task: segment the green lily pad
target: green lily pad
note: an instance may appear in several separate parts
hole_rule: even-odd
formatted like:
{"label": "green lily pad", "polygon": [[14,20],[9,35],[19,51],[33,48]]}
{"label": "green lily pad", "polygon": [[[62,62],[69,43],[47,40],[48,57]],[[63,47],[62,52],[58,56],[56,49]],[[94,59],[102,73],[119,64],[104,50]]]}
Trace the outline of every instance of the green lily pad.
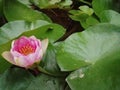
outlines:
{"label": "green lily pad", "polygon": [[107,55],[109,55],[109,53],[113,53],[114,54],[113,50],[120,50],[120,27],[114,26],[116,25],[108,24],[98,24],[98,25],[91,27],[82,32],[77,33],[73,34],[60,44],[58,48],[59,48],[57,54],[57,60],[58,64],[60,67],[62,71],[70,71],[75,70],[84,66],[90,65],[95,63],[96,61],[100,60]]}
{"label": "green lily pad", "polygon": [[111,4],[113,4],[113,0],[93,0],[92,3],[93,8],[97,16],[98,15],[99,16],[100,15],[102,11],[110,9],[112,9],[113,5]]}
{"label": "green lily pad", "polygon": [[120,26],[120,14],[118,12],[111,10],[105,10],[100,14],[100,18],[101,22],[104,22],[116,25]]}
{"label": "green lily pad", "polygon": [[37,38],[42,39],[48,38],[49,40],[49,42],[53,43],[54,42],[64,35],[65,31],[66,31],[65,28],[64,28],[60,25],[52,23],[47,25],[46,25],[31,31],[28,31],[22,34],[23,35],[28,36],[35,35]]}
{"label": "green lily pad", "polygon": [[51,22],[50,18],[43,13],[39,11],[33,10],[33,9],[29,7],[24,4],[23,4],[17,0],[11,0],[7,1],[9,0],[4,0],[4,5],[3,9],[4,13],[5,16],[8,21],[23,20],[25,20],[31,22],[38,20],[45,20]]}
{"label": "green lily pad", "polygon": [[61,77],[57,78],[59,77],[53,77],[46,75],[42,74],[40,75],[33,80],[27,89],[24,90],[64,90],[65,87],[64,87],[66,83],[64,80],[64,78],[59,78]]}
{"label": "green lily pad", "polygon": [[101,12],[105,10],[114,10],[118,12],[120,12],[120,4],[119,6],[120,1],[118,0],[92,0],[92,6],[96,14],[96,15],[100,16]]}
{"label": "green lily pad", "polygon": [[[88,67],[79,69],[80,70],[77,70],[69,75],[66,80],[67,80],[68,83],[72,90],[119,90],[120,88],[120,77],[119,79],[120,74],[120,70],[119,66],[120,60],[120,46],[118,46],[118,48],[115,49],[116,45],[115,47],[113,47],[115,50],[110,53],[108,52],[106,56],[102,58],[94,64]],[[120,41],[118,41],[119,42],[120,44]]]}
{"label": "green lily pad", "polygon": [[36,29],[36,28],[49,24],[51,24],[46,21],[40,20],[37,21],[32,22],[22,21],[16,21],[10,22],[6,24],[0,28],[0,45],[1,45],[8,42],[9,41],[17,37],[22,34],[22,33],[27,31]]}
{"label": "green lily pad", "polygon": [[2,74],[0,78],[0,89],[3,90],[22,90],[20,89],[26,90],[26,89],[34,78],[35,77],[31,74],[29,74],[31,73],[26,70],[18,68],[11,68],[7,70],[6,69],[5,73]]}
{"label": "green lily pad", "polygon": [[5,71],[6,72],[1,75],[0,76],[0,89],[3,90],[50,90],[48,89],[55,90],[64,90],[65,85],[66,83],[64,79],[65,78],[52,77],[41,73],[41,74],[36,77],[32,75],[29,71],[21,68],[17,68],[13,67],[15,68],[11,68]]}

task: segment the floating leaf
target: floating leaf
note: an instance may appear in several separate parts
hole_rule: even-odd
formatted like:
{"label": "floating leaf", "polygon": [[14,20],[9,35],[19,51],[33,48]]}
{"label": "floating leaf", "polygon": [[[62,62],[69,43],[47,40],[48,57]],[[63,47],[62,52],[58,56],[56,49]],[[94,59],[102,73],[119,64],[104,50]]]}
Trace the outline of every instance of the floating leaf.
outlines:
{"label": "floating leaf", "polygon": [[[101,59],[94,64],[88,67],[80,69],[72,73],[68,76],[66,80],[67,80],[68,83],[72,90],[119,90],[120,86],[120,77],[119,79],[120,74],[120,70],[119,66],[120,60],[120,45],[119,43],[118,48],[116,48],[116,46],[110,48],[114,49],[112,48],[116,49],[110,53],[108,52],[107,51],[107,56],[102,57]],[[120,41],[118,41],[119,42],[120,44]]]}
{"label": "floating leaf", "polygon": [[57,40],[64,35],[65,31],[65,27],[64,29],[61,25],[51,23],[51,24],[46,25],[31,31],[26,32],[21,35],[29,36],[34,35],[38,38],[43,39],[48,38],[51,43],[55,42]]}
{"label": "floating leaf", "polygon": [[28,7],[24,4],[23,4],[17,0],[11,0],[7,1],[9,0],[4,0],[4,8],[3,6],[5,17],[6,17],[8,21],[23,20],[25,20],[31,22],[38,20],[45,20],[51,22],[51,21],[46,15],[41,12],[34,10],[33,9]]}
{"label": "floating leaf", "polygon": [[89,28],[86,30],[82,32],[76,33],[67,38],[67,39],[60,44],[59,49],[57,53],[57,60],[58,64],[60,67],[62,71],[70,71],[75,70],[81,67],[85,66],[89,64],[93,64],[97,61],[106,56],[107,54],[112,53],[114,54],[113,50],[120,50],[120,32],[120,28],[114,25],[108,24],[100,24]]}
{"label": "floating leaf", "polygon": [[22,21],[16,21],[10,22],[6,24],[0,28],[0,45],[5,43],[17,37],[22,34],[22,33],[27,31],[36,29],[36,28],[49,24],[51,24],[46,21],[39,20],[37,21],[32,22]]}
{"label": "floating leaf", "polygon": [[27,89],[24,90],[64,90],[64,87],[66,83],[65,84],[64,78],[59,78],[61,77],[57,78],[59,77],[53,77],[46,75],[42,74],[40,75],[33,80]]}
{"label": "floating leaf", "polygon": [[7,70],[6,70],[4,74],[1,75],[0,80],[0,89],[3,90],[23,90],[21,89],[25,90],[26,90],[26,89],[34,78],[35,77],[26,70],[17,68],[11,68]]}
{"label": "floating leaf", "polygon": [[120,14],[119,13],[112,10],[106,10],[102,12],[100,16],[101,23],[102,22],[104,22],[116,25],[120,26],[120,19],[119,21],[120,18]]}
{"label": "floating leaf", "polygon": [[112,9],[113,6],[112,5],[113,0],[93,0],[92,3],[93,8],[97,16],[98,15],[99,16],[101,12],[105,10]]}

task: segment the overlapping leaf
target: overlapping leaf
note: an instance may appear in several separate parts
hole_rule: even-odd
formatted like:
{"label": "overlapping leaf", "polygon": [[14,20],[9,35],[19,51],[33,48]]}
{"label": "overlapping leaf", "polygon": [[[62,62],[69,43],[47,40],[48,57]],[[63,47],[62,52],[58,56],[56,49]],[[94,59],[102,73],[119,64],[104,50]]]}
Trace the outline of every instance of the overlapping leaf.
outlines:
{"label": "overlapping leaf", "polygon": [[89,64],[93,64],[97,61],[101,60],[101,58],[105,57],[105,56],[110,54],[108,53],[113,53],[114,56],[114,50],[120,50],[120,32],[120,28],[116,26],[109,24],[101,24],[99,25],[98,25],[91,27],[84,31],[83,32],[74,34],[67,38],[59,47],[59,49],[57,55],[57,60],[58,64],[60,67],[62,71],[71,71],[87,65]]}
{"label": "overlapping leaf", "polygon": [[[0,55],[3,52],[8,50],[9,52],[11,44],[11,40],[12,40],[20,36],[20,35],[31,36],[33,35],[42,40],[43,39],[47,38],[50,40],[48,41],[52,43],[54,42],[60,38],[65,33],[65,29],[61,26],[57,24],[52,24],[51,22],[51,24],[45,21],[39,20],[31,23],[26,21],[16,21],[10,22],[0,28],[0,43],[1,41],[0,46]],[[6,67],[6,64],[5,67],[0,69],[0,73],[1,72],[5,70],[4,68],[10,67],[9,66],[9,65],[8,63]],[[4,62],[6,63],[7,62],[3,60],[5,59],[1,59],[0,62],[1,67],[3,65],[1,65],[2,63],[4,65],[3,61]]]}
{"label": "overlapping leaf", "polygon": [[39,11],[33,10],[33,9],[28,7],[24,4],[23,4],[17,0],[11,0],[7,1],[9,0],[4,0],[4,5],[3,10],[4,8],[4,14],[8,21],[22,20],[26,20],[27,21],[32,22],[36,20],[45,20],[51,22],[51,21],[46,15]]}
{"label": "overlapping leaf", "polygon": [[92,2],[92,6],[97,16],[100,16],[101,12],[105,10],[112,10],[110,9],[120,12],[120,4],[119,6],[120,1],[118,0],[93,0]]}
{"label": "overlapping leaf", "polygon": [[[92,90],[119,90],[120,86],[120,77],[119,79],[120,74],[120,70],[119,66],[120,60],[120,44],[119,44],[115,50],[115,48],[116,46],[110,48],[114,49],[114,51],[110,52],[106,52],[107,54],[106,56],[101,58],[102,59],[98,61],[94,64],[92,66],[80,69],[74,72],[67,77],[67,81],[72,90],[89,90],[87,89]],[[120,43],[120,41],[118,41],[119,43]]]}
{"label": "overlapping leaf", "polygon": [[7,70],[6,70],[4,74],[1,75],[0,80],[0,89],[3,90],[23,90],[21,89],[26,90],[49,90],[47,89],[56,90],[64,90],[65,86],[65,83],[64,78],[50,77],[52,76],[45,75],[41,73],[40,75],[36,77],[31,74],[28,70],[26,70],[19,68],[11,68]]}
{"label": "overlapping leaf", "polygon": [[51,24],[45,21],[39,20],[37,21],[33,21],[32,23],[25,21],[16,21],[10,22],[6,24],[0,28],[0,45],[5,43],[13,39],[14,38],[18,37],[18,36],[24,32],[31,30],[33,30],[37,28],[48,24]]}
{"label": "overlapping leaf", "polygon": [[103,11],[100,15],[100,18],[101,22],[104,22],[116,25],[120,26],[120,19],[119,21],[120,17],[120,14],[119,13],[112,10],[107,10]]}

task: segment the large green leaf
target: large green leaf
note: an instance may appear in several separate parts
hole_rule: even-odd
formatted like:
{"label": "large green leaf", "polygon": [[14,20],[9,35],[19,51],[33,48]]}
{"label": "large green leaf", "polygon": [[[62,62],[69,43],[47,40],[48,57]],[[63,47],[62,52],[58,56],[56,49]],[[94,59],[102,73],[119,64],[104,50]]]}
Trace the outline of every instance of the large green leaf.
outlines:
{"label": "large green leaf", "polygon": [[46,75],[42,74],[40,75],[33,80],[27,89],[24,90],[64,90],[65,86],[65,83],[64,78],[61,78],[53,77]]}
{"label": "large green leaf", "polygon": [[31,31],[26,32],[21,35],[29,36],[34,35],[38,38],[41,39],[49,38],[48,39],[50,40],[48,41],[53,43],[54,42],[64,35],[65,31],[65,28],[64,28],[60,25],[52,23],[47,25],[46,25]]}
{"label": "large green leaf", "polygon": [[1,75],[0,80],[0,90],[26,90],[26,89],[29,85],[33,79],[34,78],[33,75],[30,74],[27,70],[16,68],[11,68],[6,71],[5,72],[5,73]]}
{"label": "large green leaf", "polygon": [[[111,52],[110,54],[108,51],[108,55],[106,57],[100,58],[102,59],[96,62],[96,63],[91,66],[86,68],[80,69],[74,72],[67,77],[67,81],[72,90],[119,90],[120,88],[120,70],[119,65],[120,61],[120,44],[118,46],[119,48],[116,48],[116,46],[112,47],[111,46],[112,50],[114,47],[114,53]],[[120,40],[119,42],[118,40],[119,44],[120,42]]]}
{"label": "large green leaf", "polygon": [[39,20],[36,21],[32,22],[32,23],[25,21],[16,21],[10,22],[6,24],[0,28],[0,45],[5,43],[13,39],[14,38],[18,37],[19,35],[26,31],[33,30],[37,28],[48,24],[51,24],[45,21]]}
{"label": "large green leaf", "polygon": [[96,14],[99,16],[102,11],[107,10],[112,8],[113,0],[93,0],[92,3],[93,8]]}
{"label": "large green leaf", "polygon": [[116,11],[119,12],[120,12],[120,7],[119,3],[120,5],[120,0],[92,0],[92,5],[95,12],[98,16],[100,15],[102,11],[107,10],[111,10],[111,9]]}
{"label": "large green leaf", "polygon": [[17,0],[4,0],[4,8],[3,6],[5,17],[6,17],[8,21],[21,20],[25,20],[31,22],[35,21],[36,20],[46,20],[51,22],[51,21],[46,15],[41,12],[39,12],[28,7]]}
{"label": "large green leaf", "polygon": [[89,64],[93,64],[97,61],[104,57],[108,54],[110,53],[114,53],[113,51],[117,49],[120,50],[120,27],[114,26],[116,25],[106,24],[100,24],[89,28],[86,30],[82,32],[76,33],[67,38],[65,41],[60,44],[57,54],[57,60],[58,64],[60,67],[62,71],[69,71],[74,70],[87,65]]}
{"label": "large green leaf", "polygon": [[15,68],[11,68],[6,71],[5,72],[5,73],[1,75],[0,80],[0,90],[50,90],[48,89],[55,90],[64,90],[66,82],[65,82],[64,78],[59,78],[46,75],[45,75],[41,73],[39,76],[35,77],[27,70],[21,68],[17,68],[13,67]]}
{"label": "large green leaf", "polygon": [[113,24],[120,26],[120,14],[119,13],[112,10],[106,10],[102,12],[100,16],[100,18],[101,22],[105,22]]}

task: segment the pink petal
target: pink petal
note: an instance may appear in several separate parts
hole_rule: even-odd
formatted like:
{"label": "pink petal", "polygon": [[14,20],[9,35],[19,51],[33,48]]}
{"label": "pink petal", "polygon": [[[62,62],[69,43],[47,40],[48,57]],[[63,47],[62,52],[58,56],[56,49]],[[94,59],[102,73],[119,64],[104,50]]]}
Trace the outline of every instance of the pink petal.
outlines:
{"label": "pink petal", "polygon": [[29,43],[29,39],[27,37],[23,36],[18,39],[13,41],[12,44],[12,49],[16,51],[19,51],[19,47],[20,48],[24,46]]}
{"label": "pink petal", "polygon": [[43,41],[42,39],[42,45],[43,55],[45,53],[48,46],[48,41],[49,43],[48,39],[44,39]]}
{"label": "pink petal", "polygon": [[39,46],[36,50],[35,54],[34,55],[35,59],[34,57],[35,61],[36,62],[40,62],[40,60],[41,60],[43,56],[43,52],[42,48],[39,48]]}
{"label": "pink petal", "polygon": [[29,59],[27,59],[28,57],[27,58],[22,56],[21,56],[19,57],[14,58],[15,64],[16,65],[18,66],[27,68],[29,66],[33,64],[32,62],[31,64]]}
{"label": "pink petal", "polygon": [[9,51],[6,51],[2,53],[2,55],[6,60],[12,64],[15,64],[13,57]]}

